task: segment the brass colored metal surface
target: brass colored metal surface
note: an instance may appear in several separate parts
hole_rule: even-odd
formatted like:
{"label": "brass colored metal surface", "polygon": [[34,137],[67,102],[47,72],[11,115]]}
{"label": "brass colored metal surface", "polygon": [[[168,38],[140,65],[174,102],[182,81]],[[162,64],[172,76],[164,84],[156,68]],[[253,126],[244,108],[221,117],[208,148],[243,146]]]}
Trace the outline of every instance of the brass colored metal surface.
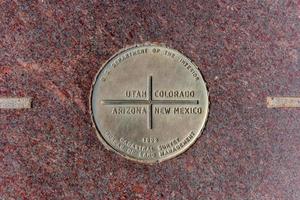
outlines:
{"label": "brass colored metal surface", "polygon": [[110,59],[106,63],[97,75],[92,88],[91,97],[91,109],[93,121],[99,137],[105,146],[127,158],[137,161],[147,163],[153,163],[169,159],[174,157],[188,149],[200,135],[207,119],[209,102],[206,85],[198,68],[186,57],[177,51],[166,47],[148,44],[131,47],[121,51]]}

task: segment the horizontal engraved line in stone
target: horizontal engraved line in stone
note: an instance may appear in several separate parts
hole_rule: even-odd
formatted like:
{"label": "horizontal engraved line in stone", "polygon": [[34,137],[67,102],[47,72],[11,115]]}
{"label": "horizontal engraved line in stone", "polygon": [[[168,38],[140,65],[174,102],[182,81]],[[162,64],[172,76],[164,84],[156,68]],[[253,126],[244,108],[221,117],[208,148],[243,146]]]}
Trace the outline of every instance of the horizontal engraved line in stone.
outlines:
{"label": "horizontal engraved line in stone", "polygon": [[300,108],[300,97],[267,97],[267,107],[270,108]]}
{"label": "horizontal engraved line in stone", "polygon": [[160,105],[168,104],[172,104],[177,105],[175,104],[192,105],[199,104],[199,100],[150,100],[152,101],[148,100],[102,100],[101,103],[105,105],[143,105],[158,104],[156,105],[162,104]]}
{"label": "horizontal engraved line in stone", "polygon": [[32,100],[32,98],[30,97],[0,97],[0,109],[18,109],[31,108]]}

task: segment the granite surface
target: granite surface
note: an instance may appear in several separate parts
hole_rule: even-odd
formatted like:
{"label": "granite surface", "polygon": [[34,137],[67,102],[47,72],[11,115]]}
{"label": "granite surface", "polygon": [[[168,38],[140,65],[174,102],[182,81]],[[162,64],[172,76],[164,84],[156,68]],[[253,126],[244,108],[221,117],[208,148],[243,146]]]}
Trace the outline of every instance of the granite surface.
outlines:
{"label": "granite surface", "polygon": [[[182,199],[283,199],[296,200],[300,199],[300,108],[270,109],[266,107],[266,96],[300,96],[300,1],[280,0],[221,0],[151,1],[41,0],[0,0],[0,96],[33,97],[33,109],[15,110],[0,110],[0,199]],[[146,42],[156,42],[163,43],[180,51],[193,60],[199,67],[208,85],[211,103],[209,119],[204,133],[188,151],[176,158],[156,165],[151,166],[134,163],[106,150],[96,137],[89,114],[88,97],[93,78],[103,62],[120,49],[126,46]]]}

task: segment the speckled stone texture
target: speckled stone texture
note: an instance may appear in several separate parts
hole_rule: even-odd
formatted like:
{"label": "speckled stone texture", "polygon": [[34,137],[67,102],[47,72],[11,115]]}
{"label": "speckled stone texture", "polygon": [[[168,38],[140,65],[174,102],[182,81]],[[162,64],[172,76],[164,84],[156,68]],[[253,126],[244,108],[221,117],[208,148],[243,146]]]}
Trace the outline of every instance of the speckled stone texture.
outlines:
{"label": "speckled stone texture", "polygon": [[[0,96],[33,97],[33,108],[28,110],[0,110],[0,199],[154,199],[283,199],[296,200],[300,199],[300,109],[270,109],[266,107],[266,96],[300,96],[300,65],[299,61],[300,39],[300,2],[287,0],[218,0],[154,1],[38,0],[0,0]],[[209,119],[204,133],[188,151],[176,158],[153,166],[134,163],[106,150],[96,137],[89,114],[88,97],[94,76],[104,62],[122,47],[145,42],[156,42],[163,43],[180,51],[192,59],[200,68],[208,85],[211,103]]]}

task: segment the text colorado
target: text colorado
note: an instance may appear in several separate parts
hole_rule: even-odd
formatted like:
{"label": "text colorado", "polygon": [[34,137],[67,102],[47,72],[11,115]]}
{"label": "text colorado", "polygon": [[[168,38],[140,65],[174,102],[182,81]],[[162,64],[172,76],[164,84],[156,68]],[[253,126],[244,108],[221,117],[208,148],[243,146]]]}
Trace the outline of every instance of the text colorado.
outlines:
{"label": "text colorado", "polygon": [[164,90],[158,90],[154,91],[154,93],[155,98],[156,97],[165,98],[187,98],[194,97],[195,95],[195,91],[191,91],[187,90],[186,91],[178,90],[168,90],[170,91]]}

